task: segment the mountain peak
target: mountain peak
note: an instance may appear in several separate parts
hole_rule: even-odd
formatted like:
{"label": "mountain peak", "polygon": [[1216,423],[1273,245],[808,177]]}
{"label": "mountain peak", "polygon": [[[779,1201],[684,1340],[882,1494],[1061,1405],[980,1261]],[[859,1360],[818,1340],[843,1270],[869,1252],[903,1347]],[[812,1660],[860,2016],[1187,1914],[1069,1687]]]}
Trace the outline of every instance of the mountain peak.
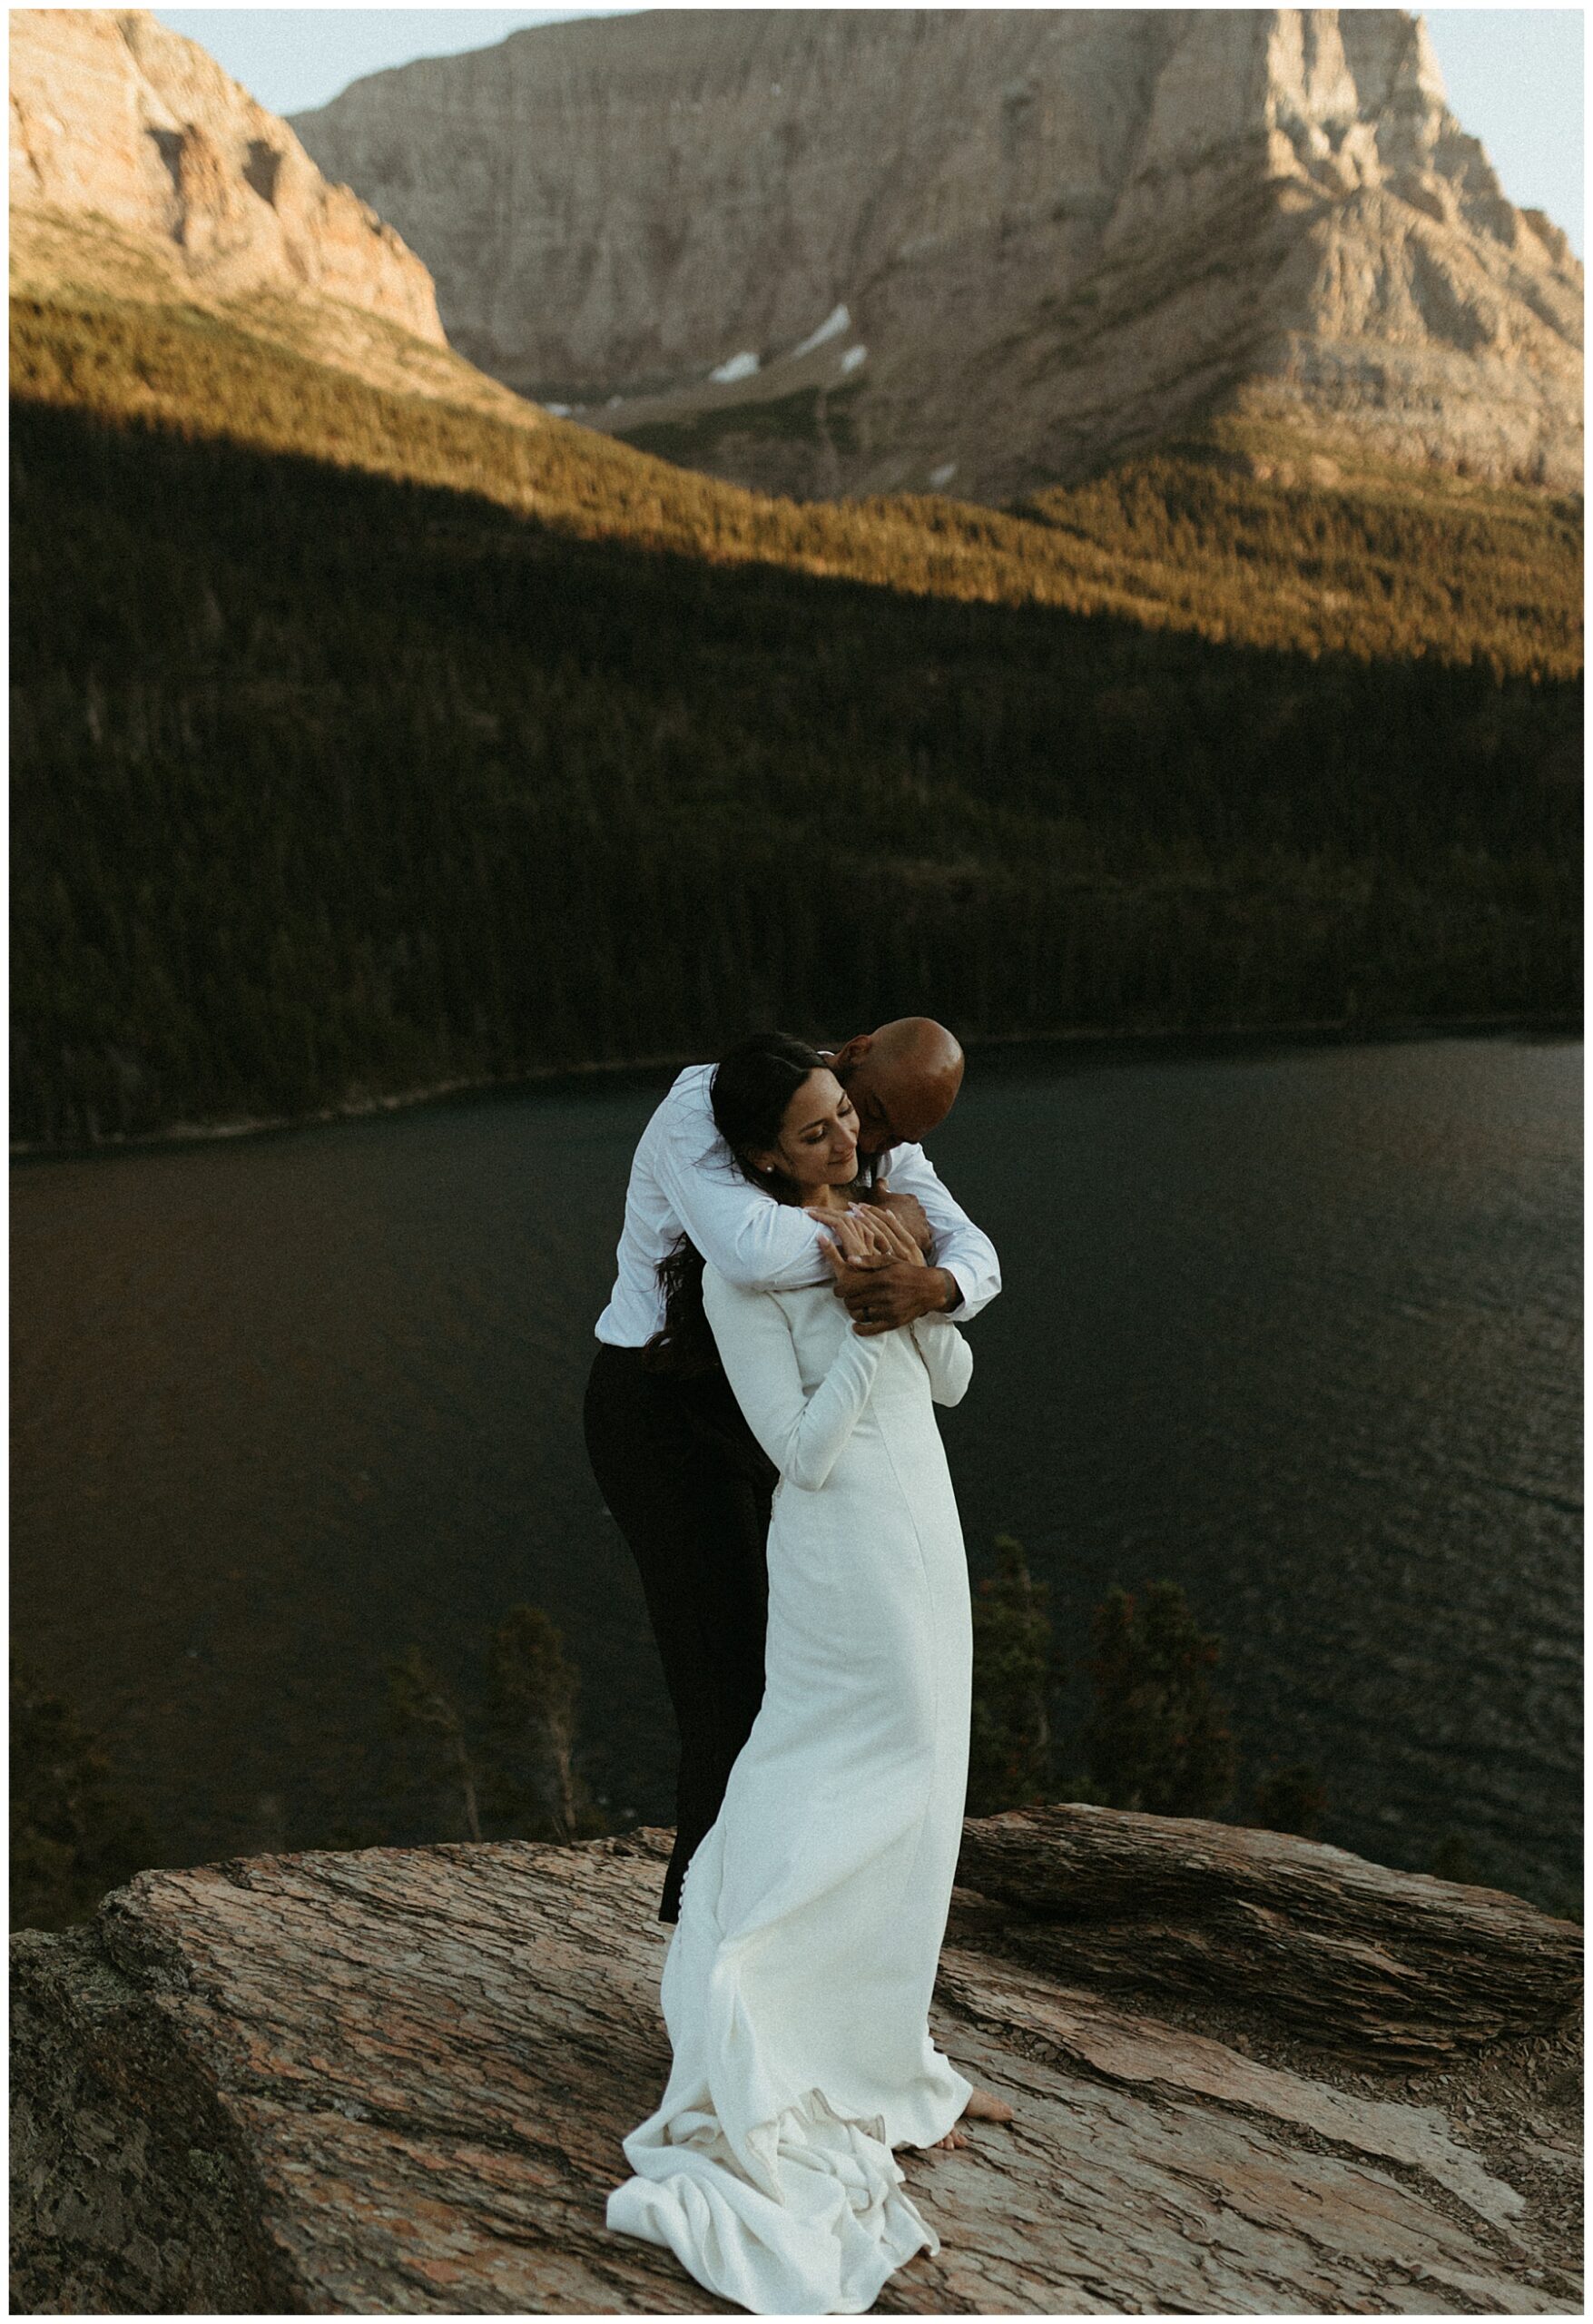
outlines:
{"label": "mountain peak", "polygon": [[517,389],[707,472],[800,496],[930,487],[995,499],[1077,475],[1221,412],[1253,412],[1391,458],[1565,487],[1580,481],[1580,268],[1549,222],[1509,204],[1480,144],[1452,117],[1424,25],[1406,10],[675,10],[525,29],[494,48],[375,74],[295,123],[309,152],[388,216],[433,269],[443,320],[460,351]]}
{"label": "mountain peak", "polygon": [[84,221],[132,240],[162,261],[174,284],[203,300],[270,290],[324,299],[365,310],[438,348],[445,344],[430,276],[397,232],[346,185],[328,182],[287,123],[265,110],[204,51],[143,10],[17,9],[10,19],[11,190],[14,226],[33,247],[50,227]]}

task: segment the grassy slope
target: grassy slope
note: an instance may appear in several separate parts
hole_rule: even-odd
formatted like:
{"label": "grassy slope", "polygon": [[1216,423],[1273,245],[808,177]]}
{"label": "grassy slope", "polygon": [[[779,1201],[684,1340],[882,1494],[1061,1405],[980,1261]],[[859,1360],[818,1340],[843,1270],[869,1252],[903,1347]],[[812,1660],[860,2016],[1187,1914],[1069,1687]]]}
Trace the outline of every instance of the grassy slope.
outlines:
{"label": "grassy slope", "polygon": [[365,383],[229,316],[79,290],[14,307],[15,1135],[47,1144],[337,1103],[365,1094],[631,1054],[696,1051],[769,1018],[820,1029],[929,1007],[971,1034],[1560,1009],[1574,1005],[1578,509],[1536,496],[1357,470],[1329,487],[1257,479],[1238,441],[1189,447],[1010,514],[929,500],[797,507],[710,482],[568,426]]}
{"label": "grassy slope", "polygon": [[16,395],[123,419],[140,416],[267,451],[298,451],[376,474],[467,490],[577,536],[860,579],[912,594],[1113,615],[1225,641],[1358,655],[1483,660],[1502,672],[1563,676],[1580,669],[1580,504],[1519,488],[1382,468],[1351,451],[1336,483],[1262,481],[1244,472],[1257,447],[1287,456],[1287,439],[1231,420],[1209,438],[1134,462],[1087,486],[1041,494],[1016,512],[997,511],[930,496],[796,506],[705,478],[551,417],[527,429],[522,404],[510,416],[463,403],[464,383],[428,377],[425,394],[408,395],[335,371],[290,344],[284,301],[269,340],[224,313],[84,295],[13,300],[12,379]]}
{"label": "grassy slope", "polygon": [[[508,426],[541,426],[539,411],[446,348],[423,340],[382,317],[331,298],[259,289],[239,298],[199,297],[176,246],[131,232],[93,213],[65,214],[49,208],[12,209],[9,279],[23,337],[13,343],[14,371],[20,380],[28,365],[26,313],[37,303],[51,310],[57,353],[76,365],[93,364],[93,340],[129,331],[143,343],[143,367],[149,369],[162,312],[193,330],[219,332],[241,353],[246,346],[268,361],[294,357],[408,399],[422,398],[490,415]],[[153,383],[123,379],[118,395],[148,395]],[[192,398],[177,389],[177,407],[186,410]]]}

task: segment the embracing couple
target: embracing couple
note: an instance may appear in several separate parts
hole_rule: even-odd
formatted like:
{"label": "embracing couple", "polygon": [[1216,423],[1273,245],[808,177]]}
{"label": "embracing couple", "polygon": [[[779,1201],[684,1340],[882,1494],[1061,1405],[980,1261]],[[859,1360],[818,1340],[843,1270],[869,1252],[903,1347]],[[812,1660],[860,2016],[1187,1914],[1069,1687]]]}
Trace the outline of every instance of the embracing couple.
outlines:
{"label": "embracing couple", "polygon": [[932,1405],[962,1398],[973,1359],[959,1328],[1000,1290],[995,1249],[948,1193],[919,1144],[949,1113],[963,1076],[959,1044],[932,1020],[909,1018],[823,1052],[780,1032],[758,1036],[678,1078],[641,1137],[630,1178],[615,1293],[602,1317],[585,1408],[587,1446],[605,1500],[636,1557],[682,1737],[677,1830],[659,1916],[674,1924],[661,1987],[674,2063],[661,2105],[624,2143],[633,2175],[608,2197],[608,2225],[668,2247],[703,2286],[757,2314],[864,2312],[893,2270],[939,2240],[906,2196],[893,2148],[962,2144],[964,2116],[1006,2122],[1011,2109],[971,2086],[930,2040],[927,2017],[959,1846],[968,1766],[972,1628],[962,1533]]}

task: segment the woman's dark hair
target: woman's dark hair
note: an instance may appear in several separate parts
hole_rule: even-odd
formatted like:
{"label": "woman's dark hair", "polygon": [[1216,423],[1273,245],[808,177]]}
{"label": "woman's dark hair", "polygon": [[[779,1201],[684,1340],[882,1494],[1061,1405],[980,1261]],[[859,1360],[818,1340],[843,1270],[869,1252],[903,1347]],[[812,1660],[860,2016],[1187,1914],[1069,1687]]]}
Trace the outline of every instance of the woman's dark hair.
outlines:
{"label": "woman's dark hair", "polygon": [[[804,1081],[827,1062],[811,1044],[777,1030],[751,1036],[726,1052],[712,1077],[710,1097],[714,1123],[742,1174],[752,1183],[782,1202],[797,1202],[801,1189],[782,1170],[758,1168],[751,1155],[776,1147],[787,1108]],[[719,1358],[703,1305],[703,1258],[683,1234],[656,1268],[665,1299],[665,1324],[645,1344],[643,1361],[648,1369],[682,1376],[701,1375],[719,1369]]]}

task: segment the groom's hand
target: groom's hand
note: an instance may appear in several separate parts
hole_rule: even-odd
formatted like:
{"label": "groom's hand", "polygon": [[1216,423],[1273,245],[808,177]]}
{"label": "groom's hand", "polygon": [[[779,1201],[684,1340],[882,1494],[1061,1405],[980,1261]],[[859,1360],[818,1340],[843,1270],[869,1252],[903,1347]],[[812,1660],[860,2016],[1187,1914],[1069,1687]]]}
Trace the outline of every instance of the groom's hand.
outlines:
{"label": "groom's hand", "polygon": [[859,1336],[871,1336],[897,1329],[930,1312],[947,1310],[959,1294],[954,1279],[946,1271],[904,1261],[884,1267],[853,1270],[837,1263],[836,1295],[844,1301]]}

